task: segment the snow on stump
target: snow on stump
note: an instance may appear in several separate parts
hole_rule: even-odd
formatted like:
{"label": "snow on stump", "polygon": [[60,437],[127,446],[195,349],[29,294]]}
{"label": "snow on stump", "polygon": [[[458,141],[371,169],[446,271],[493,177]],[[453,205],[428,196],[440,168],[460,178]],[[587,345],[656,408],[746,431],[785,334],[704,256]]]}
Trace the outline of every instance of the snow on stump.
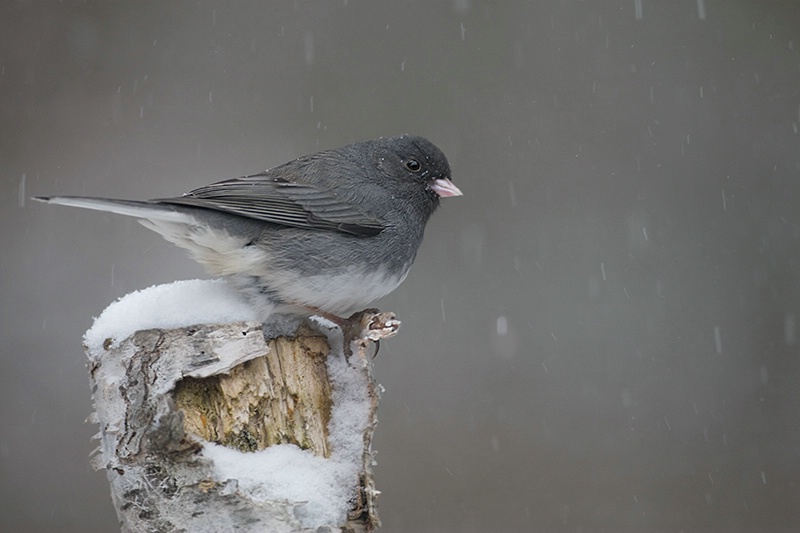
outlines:
{"label": "snow on stump", "polygon": [[237,294],[220,282],[195,280],[154,287],[125,296],[102,313],[85,337],[95,410],[91,420],[100,425],[98,454],[93,458],[93,466],[106,469],[122,531],[272,531],[370,531],[379,526],[372,473],[372,434],[377,421],[378,391],[371,374],[370,341],[393,336],[400,324],[391,313],[368,311],[353,316],[344,330],[321,318],[299,323],[261,324]]}

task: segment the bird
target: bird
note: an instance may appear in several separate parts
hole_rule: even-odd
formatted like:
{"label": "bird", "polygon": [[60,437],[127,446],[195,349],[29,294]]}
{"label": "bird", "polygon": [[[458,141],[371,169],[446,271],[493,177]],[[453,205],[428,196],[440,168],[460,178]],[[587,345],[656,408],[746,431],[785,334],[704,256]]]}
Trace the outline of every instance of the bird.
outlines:
{"label": "bird", "polygon": [[450,165],[444,153],[427,138],[406,134],[364,141],[308,155],[261,172],[200,187],[181,196],[143,201],[75,196],[42,196],[33,198],[46,203],[86,208],[135,217],[140,223],[186,251],[212,275],[219,276],[243,294],[263,321],[272,313],[311,314],[339,317],[363,308],[397,288],[407,276],[421,244],[427,222],[443,198],[463,195],[452,181]]}

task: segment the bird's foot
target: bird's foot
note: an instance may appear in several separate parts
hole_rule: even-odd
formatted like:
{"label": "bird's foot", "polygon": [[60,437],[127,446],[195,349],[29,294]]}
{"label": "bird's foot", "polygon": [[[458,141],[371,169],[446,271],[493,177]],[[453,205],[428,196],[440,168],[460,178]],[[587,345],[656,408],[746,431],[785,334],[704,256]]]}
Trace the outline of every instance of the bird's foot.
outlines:
{"label": "bird's foot", "polygon": [[351,343],[356,343],[360,346],[366,348],[367,341],[375,342],[377,347],[373,358],[377,355],[380,345],[379,340],[395,336],[401,324],[393,312],[382,312],[373,308],[357,312],[346,318],[314,309],[315,314],[335,324],[342,331],[345,356],[348,360],[353,352]]}

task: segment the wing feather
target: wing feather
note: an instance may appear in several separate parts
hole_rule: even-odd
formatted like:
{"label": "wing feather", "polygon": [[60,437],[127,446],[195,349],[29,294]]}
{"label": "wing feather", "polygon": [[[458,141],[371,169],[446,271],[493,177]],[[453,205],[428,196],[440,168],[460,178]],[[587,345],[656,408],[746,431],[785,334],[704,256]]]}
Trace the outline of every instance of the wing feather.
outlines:
{"label": "wing feather", "polygon": [[362,236],[375,236],[385,228],[384,221],[365,212],[360,208],[339,198],[335,193],[308,184],[289,181],[283,178],[271,176],[268,172],[224,181],[196,189],[180,197],[153,200],[160,203],[184,205],[212,209],[281,225],[309,229],[332,230]]}

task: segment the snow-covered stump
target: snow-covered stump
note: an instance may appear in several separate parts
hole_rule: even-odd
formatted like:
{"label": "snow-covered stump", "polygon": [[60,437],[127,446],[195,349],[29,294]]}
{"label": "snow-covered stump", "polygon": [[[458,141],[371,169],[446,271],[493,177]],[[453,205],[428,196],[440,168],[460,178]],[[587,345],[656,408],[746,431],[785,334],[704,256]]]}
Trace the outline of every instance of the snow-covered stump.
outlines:
{"label": "snow-covered stump", "polygon": [[[91,420],[100,425],[98,454],[92,460],[96,468],[106,468],[114,503],[123,531],[371,531],[379,525],[371,467],[373,460],[371,441],[377,418],[378,391],[371,374],[370,341],[393,336],[400,324],[391,313],[365,312],[354,317],[344,330],[323,319],[314,319],[287,333],[286,324],[272,325],[249,320],[230,323],[175,327],[173,321],[154,319],[151,312],[163,312],[165,297],[173,304],[176,292],[191,309],[184,285],[177,292],[174,285],[157,287],[129,295],[109,307],[85,336],[95,410]],[[179,282],[201,287],[206,302],[209,287],[236,298],[212,282]],[[144,326],[154,321],[169,323],[171,328],[149,328],[130,333],[131,322]],[[133,315],[128,322],[122,319],[126,311]],[[237,310],[222,316],[241,315]]]}

